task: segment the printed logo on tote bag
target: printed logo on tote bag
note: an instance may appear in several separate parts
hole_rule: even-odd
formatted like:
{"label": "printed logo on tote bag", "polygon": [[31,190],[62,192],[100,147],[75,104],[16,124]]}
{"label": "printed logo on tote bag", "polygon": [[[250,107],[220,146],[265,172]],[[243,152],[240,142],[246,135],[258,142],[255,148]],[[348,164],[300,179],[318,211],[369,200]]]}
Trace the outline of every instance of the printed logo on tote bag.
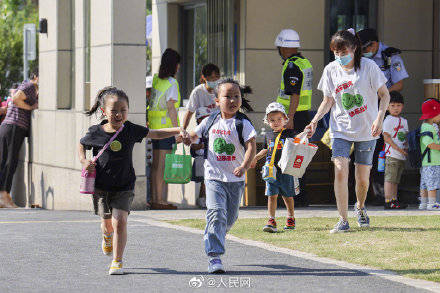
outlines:
{"label": "printed logo on tote bag", "polygon": [[297,155],[294,162],[293,167],[296,168],[301,168],[304,158],[304,156]]}

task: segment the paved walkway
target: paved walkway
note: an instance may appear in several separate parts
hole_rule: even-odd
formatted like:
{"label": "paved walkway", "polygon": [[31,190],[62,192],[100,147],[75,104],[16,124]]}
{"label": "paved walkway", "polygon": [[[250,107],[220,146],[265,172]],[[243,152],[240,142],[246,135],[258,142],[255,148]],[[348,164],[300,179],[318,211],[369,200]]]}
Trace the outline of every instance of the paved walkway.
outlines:
{"label": "paved walkway", "polygon": [[[363,270],[355,269],[288,252],[258,245],[231,238],[227,242],[227,254],[223,257],[228,274],[220,276],[206,275],[207,261],[203,251],[202,236],[199,231],[188,229],[180,229],[164,223],[151,220],[152,212],[134,212],[129,219],[129,237],[124,262],[127,274],[123,276],[108,276],[107,271],[111,258],[101,254],[100,245],[99,219],[90,212],[56,211],[16,209],[18,210],[0,210],[0,240],[1,254],[0,277],[0,292],[119,292],[126,290],[133,292],[271,292],[429,292],[423,289],[368,273]],[[189,215],[200,214],[200,211],[186,211]],[[185,211],[174,212],[182,216]],[[440,290],[436,285],[430,289]],[[252,210],[257,214],[262,211]]]}

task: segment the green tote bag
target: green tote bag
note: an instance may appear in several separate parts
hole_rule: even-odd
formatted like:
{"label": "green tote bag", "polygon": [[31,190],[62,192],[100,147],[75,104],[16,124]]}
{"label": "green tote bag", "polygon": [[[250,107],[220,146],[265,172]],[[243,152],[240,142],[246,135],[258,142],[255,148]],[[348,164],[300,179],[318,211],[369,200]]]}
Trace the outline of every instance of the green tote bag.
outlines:
{"label": "green tote bag", "polygon": [[183,155],[179,155],[175,154],[177,146],[174,145],[172,154],[166,154],[164,176],[164,182],[171,184],[185,184],[191,182],[192,172],[192,158],[190,155],[186,155],[185,150],[182,143]]}

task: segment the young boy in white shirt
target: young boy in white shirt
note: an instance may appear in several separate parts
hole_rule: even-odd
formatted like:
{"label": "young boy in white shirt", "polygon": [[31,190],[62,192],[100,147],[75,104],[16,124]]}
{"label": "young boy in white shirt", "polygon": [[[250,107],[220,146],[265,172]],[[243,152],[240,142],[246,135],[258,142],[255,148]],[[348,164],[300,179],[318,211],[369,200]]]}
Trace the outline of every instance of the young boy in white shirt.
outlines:
{"label": "young boy in white shirt", "polygon": [[383,135],[385,143],[385,156],[386,154],[384,189],[385,187],[385,200],[384,209],[404,209],[408,206],[399,202],[397,197],[398,185],[400,183],[400,179],[405,167],[408,146],[406,137],[409,130],[407,120],[400,116],[404,106],[403,96],[399,92],[393,91],[390,94],[390,103],[388,108],[389,114],[385,119],[383,123]]}
{"label": "young boy in white shirt", "polygon": [[[204,233],[205,251],[209,258],[209,273],[225,273],[220,257],[225,251],[225,236],[238,217],[239,206],[245,187],[245,172],[249,169],[256,152],[256,131],[244,114],[238,112],[242,104],[242,100],[239,83],[231,79],[220,81],[216,89],[216,104],[220,109],[220,113],[216,113],[203,120],[190,135],[191,142],[195,142],[204,137],[208,138],[207,158],[204,165],[205,169],[206,203],[207,209],[205,235]],[[186,137],[184,142],[189,143]]]}

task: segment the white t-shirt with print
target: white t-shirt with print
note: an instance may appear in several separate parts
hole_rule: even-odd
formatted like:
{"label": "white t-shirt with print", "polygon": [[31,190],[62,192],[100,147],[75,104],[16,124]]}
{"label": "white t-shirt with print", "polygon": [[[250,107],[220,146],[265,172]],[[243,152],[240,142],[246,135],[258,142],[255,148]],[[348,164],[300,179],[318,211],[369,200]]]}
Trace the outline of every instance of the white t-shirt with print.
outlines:
{"label": "white t-shirt with print", "polygon": [[367,58],[362,57],[360,69],[356,71],[352,69],[346,72],[337,61],[330,62],[325,68],[318,86],[325,96],[332,97],[335,102],[331,110],[330,119],[330,138],[340,138],[351,141],[370,141],[378,138],[372,136],[371,131],[372,125],[378,114],[378,97],[377,92],[379,88],[385,84],[387,80],[382,72],[375,62]]}
{"label": "white t-shirt with print", "polygon": [[[209,131],[209,143],[207,159],[204,164],[205,170],[205,179],[212,180],[216,180],[224,182],[239,182],[245,180],[245,176],[237,177],[232,172],[241,165],[244,160],[245,154],[245,150],[239,140],[238,132],[236,131],[235,122],[235,118],[225,119],[221,118],[221,114],[218,117],[212,126]],[[249,120],[243,119],[243,138],[245,142],[256,136],[256,132]],[[204,130],[207,126],[208,119],[205,119],[196,127],[195,132],[199,138],[202,137]]]}
{"label": "white t-shirt with print", "polygon": [[[383,131],[389,134],[396,145],[402,149],[408,148],[407,143],[406,137],[409,130],[407,120],[401,117],[395,117],[389,114],[385,119],[383,125]],[[385,146],[386,155],[400,160],[406,160],[405,156],[393,148],[387,143]],[[400,120],[400,127],[399,124],[399,118]]]}
{"label": "white t-shirt with print", "polygon": [[215,97],[215,93],[210,93],[206,88],[205,84],[200,84],[194,88],[190,95],[189,101],[187,105],[187,110],[194,113],[198,108],[202,107],[206,107],[210,110],[216,109]]}

